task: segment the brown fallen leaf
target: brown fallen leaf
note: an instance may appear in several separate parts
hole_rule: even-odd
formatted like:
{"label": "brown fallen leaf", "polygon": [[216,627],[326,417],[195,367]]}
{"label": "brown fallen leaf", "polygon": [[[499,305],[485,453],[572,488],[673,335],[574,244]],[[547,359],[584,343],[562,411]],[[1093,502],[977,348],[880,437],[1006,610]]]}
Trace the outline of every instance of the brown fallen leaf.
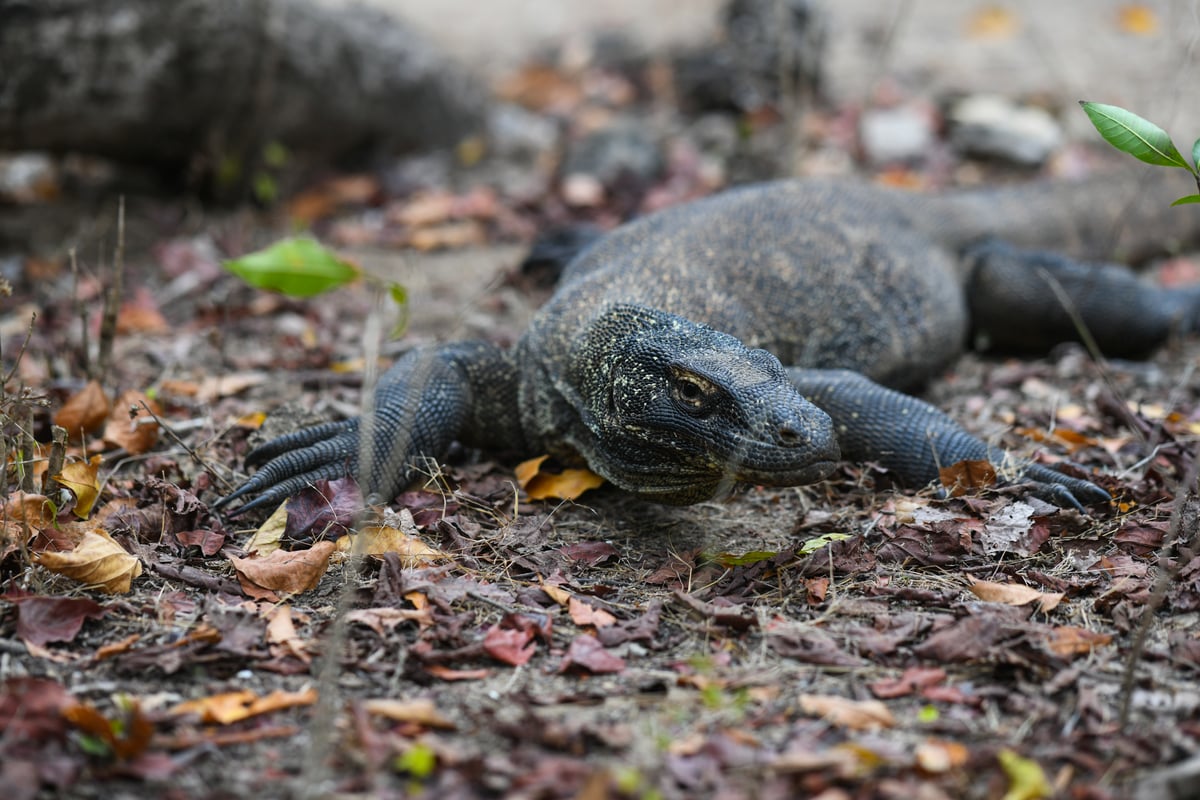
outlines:
{"label": "brown fallen leaf", "polygon": [[914,759],[918,767],[925,773],[940,774],[965,765],[969,757],[970,753],[966,746],[958,742],[930,739],[918,744],[914,752]]}
{"label": "brown fallen leaf", "polygon": [[988,460],[964,460],[947,467],[939,468],[939,479],[942,485],[952,497],[959,497],[969,492],[984,488],[989,488],[995,485],[997,477],[994,466]]}
{"label": "brown fallen leaf", "polygon": [[258,599],[274,601],[315,588],[328,567],[329,559],[335,548],[334,542],[320,541],[307,550],[293,551],[278,550],[264,557],[254,558],[229,556],[243,590],[248,596]]}
{"label": "brown fallen leaf", "polygon": [[100,485],[98,474],[102,458],[98,455],[94,455],[87,461],[73,461],[64,465],[61,473],[52,476],[53,480],[71,491],[76,497],[73,513],[81,519],[87,519],[99,495]]}
{"label": "brown fallen leaf", "polygon": [[112,445],[123,448],[132,455],[138,455],[149,451],[157,441],[159,430],[157,421],[146,408],[148,406],[154,415],[161,415],[162,411],[158,404],[141,392],[130,390],[121,394],[114,403],[114,410],[105,426],[102,438]]}
{"label": "brown fallen leaf", "polygon": [[162,314],[154,297],[145,287],[140,286],[135,289],[133,298],[122,304],[118,312],[116,332],[121,335],[133,333],[160,334],[168,332],[170,327]]}
{"label": "brown fallen leaf", "polygon": [[1061,593],[1042,592],[1022,584],[1004,584],[981,580],[968,576],[970,591],[982,600],[1016,606],[1021,606],[1037,601],[1042,612],[1050,612],[1061,602],[1065,595]]}
{"label": "brown fallen leaf", "polygon": [[16,634],[23,642],[41,647],[52,642],[68,642],[73,641],[87,619],[101,619],[109,610],[89,598],[79,598],[33,595],[13,588],[0,597],[16,607]]}
{"label": "brown fallen leaf", "polygon": [[543,456],[520,463],[515,470],[518,484],[531,500],[554,499],[574,500],[586,491],[603,485],[604,479],[585,469],[566,469],[559,473],[545,473],[540,471],[541,465],[549,456]]}
{"label": "brown fallen leaf", "polygon": [[109,417],[111,405],[99,382],[92,380],[82,390],[70,397],[54,417],[54,423],[66,429],[72,441],[80,441],[84,434],[91,433],[99,429]]}
{"label": "brown fallen leaf", "polygon": [[607,627],[616,623],[617,619],[609,612],[591,605],[575,597],[570,597],[568,604],[568,611],[574,623],[580,626],[590,625],[599,628]]}
{"label": "brown fallen leaf", "polygon": [[876,700],[857,701],[838,696],[803,694],[799,698],[800,708],[804,713],[821,717],[837,726],[857,730],[875,730],[894,727],[895,719],[885,704]]}
{"label": "brown fallen leaf", "polygon": [[287,605],[273,607],[268,614],[268,623],[266,635],[266,639],[274,655],[290,655],[306,664],[311,663],[312,656],[308,651],[309,643],[298,636],[295,627],[291,607]]}
{"label": "brown fallen leaf", "polygon": [[64,575],[85,585],[112,594],[129,592],[132,580],[142,574],[142,565],[139,559],[128,552],[102,528],[87,528],[72,551],[64,552],[44,551],[33,555],[34,561],[52,572]]}
{"label": "brown fallen leaf", "polygon": [[455,724],[440,713],[436,708],[432,700],[424,698],[409,700],[402,700],[386,698],[366,699],[362,705],[368,713],[377,716],[381,716],[394,721],[414,723],[429,728],[452,730],[456,728]]}
{"label": "brown fallen leaf", "polygon": [[63,715],[73,726],[105,744],[109,750],[118,760],[129,761],[141,755],[147,750],[154,733],[154,726],[134,702],[122,718],[110,720],[88,703],[76,703],[63,710]]}
{"label": "brown fallen leaf", "polygon": [[263,557],[267,556],[281,549],[281,540],[287,524],[287,506],[286,501],[279,505],[273,513],[267,518],[246,543],[244,547],[245,551]]}
{"label": "brown fallen leaf", "polygon": [[594,674],[617,673],[622,672],[626,666],[625,660],[609,650],[594,636],[583,634],[574,639],[562,659],[558,670],[561,674],[570,671],[582,671]]}
{"label": "brown fallen leaf", "polygon": [[381,636],[387,631],[393,629],[402,622],[411,621],[417,622],[419,626],[426,627],[432,623],[430,609],[405,609],[389,607],[355,609],[347,612],[344,620],[348,623],[358,623],[371,629]]}
{"label": "brown fallen leaf", "polygon": [[9,522],[17,523],[24,522],[32,528],[41,528],[53,525],[56,516],[54,506],[46,496],[41,494],[21,492],[12,492],[0,508],[0,517]]}
{"label": "brown fallen leaf", "polygon": [[1051,629],[1046,644],[1051,651],[1060,656],[1067,657],[1082,655],[1086,655],[1096,648],[1111,643],[1112,635],[1071,626],[1061,626]]}

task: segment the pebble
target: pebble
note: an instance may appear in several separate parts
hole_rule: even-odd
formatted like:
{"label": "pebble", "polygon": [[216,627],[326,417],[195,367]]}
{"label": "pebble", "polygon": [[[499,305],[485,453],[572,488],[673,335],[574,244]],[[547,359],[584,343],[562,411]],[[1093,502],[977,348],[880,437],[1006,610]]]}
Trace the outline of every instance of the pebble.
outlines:
{"label": "pebble", "polygon": [[1039,166],[1064,142],[1063,129],[1051,114],[1038,107],[1018,105],[999,95],[979,94],[969,96],[954,104],[948,114],[951,143],[961,152],[968,155],[999,159],[1024,166]]}
{"label": "pebble", "polygon": [[859,121],[859,138],[864,156],[871,164],[880,165],[917,161],[927,155],[934,141],[933,118],[927,109],[909,105],[886,108],[869,109],[863,112]]}

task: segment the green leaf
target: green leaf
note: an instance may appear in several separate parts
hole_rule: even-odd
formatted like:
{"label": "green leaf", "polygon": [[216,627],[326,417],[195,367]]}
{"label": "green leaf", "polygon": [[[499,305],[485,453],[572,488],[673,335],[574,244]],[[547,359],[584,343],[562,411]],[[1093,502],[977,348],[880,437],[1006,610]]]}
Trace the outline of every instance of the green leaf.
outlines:
{"label": "green leaf", "polygon": [[263,149],[262,153],[263,159],[263,163],[269,167],[278,169],[286,165],[289,159],[289,154],[288,149],[284,145],[277,141],[270,141]]}
{"label": "green leaf", "polygon": [[1193,164],[1198,168],[1200,168],[1200,139],[1197,139],[1193,145],[1192,152]]}
{"label": "green leaf", "polygon": [[437,763],[437,755],[429,746],[418,743],[398,756],[394,765],[397,770],[408,774],[417,779],[423,779],[429,777],[435,770]]}
{"label": "green leaf", "polygon": [[807,555],[816,552],[828,544],[850,538],[850,534],[838,533],[827,533],[805,541],[799,551],[800,554]]}
{"label": "green leaf", "polygon": [[1166,132],[1158,126],[1131,112],[1116,106],[1080,101],[1081,106],[1102,137],[1117,149],[1150,164],[1183,168],[1192,171],[1192,167],[1182,157]]}
{"label": "green leaf", "polygon": [[729,568],[740,566],[747,566],[765,560],[769,559],[778,555],[778,551],[750,551],[743,554],[721,553],[712,556],[710,560],[724,567]]}
{"label": "green leaf", "polygon": [[310,238],[287,238],[263,250],[224,262],[224,267],[255,287],[279,292],[294,297],[309,297],[349,283],[359,276],[358,268]]}
{"label": "green leaf", "polygon": [[1190,204],[1200,203],[1200,194],[1194,194],[1179,198],[1171,203],[1171,206],[1176,206]]}

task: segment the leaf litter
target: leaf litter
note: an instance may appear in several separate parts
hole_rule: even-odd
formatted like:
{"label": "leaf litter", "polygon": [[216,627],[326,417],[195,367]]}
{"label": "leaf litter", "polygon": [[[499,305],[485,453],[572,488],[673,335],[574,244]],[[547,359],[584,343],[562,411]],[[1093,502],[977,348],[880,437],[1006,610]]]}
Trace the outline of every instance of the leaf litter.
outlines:
{"label": "leaf litter", "polygon": [[[1076,349],[1023,365],[968,355],[932,393],[951,413],[983,409],[1048,452],[1105,471],[1095,478],[1116,498],[1090,518],[1008,491],[979,465],[947,465],[940,493],[892,490],[884,471],[848,464],[826,485],[775,492],[749,486],[728,499],[689,509],[642,508],[588,476],[474,463],[461,452],[397,499],[394,518],[370,508],[351,481],[318,482],[250,536],[210,512],[229,470],[198,468],[170,432],[215,465],[237,465],[262,414],[286,396],[353,410],[361,379],[336,367],[359,358],[368,291],[357,286],[313,304],[249,293],[216,267],[232,233],[215,230],[159,243],[164,278],[222,290],[220,306],[161,282],[124,307],[119,389],[80,381],[62,400],[55,420],[80,440],[46,495],[11,492],[3,508],[3,628],[20,671],[0,681],[0,781],[24,793],[81,787],[106,792],[122,780],[153,793],[169,778],[185,797],[221,788],[243,796],[302,779],[319,715],[331,714],[336,747],[325,752],[341,792],[381,788],[436,797],[930,796],[1115,796],[1105,782],[1181,758],[1200,741],[1194,681],[1200,650],[1192,619],[1200,609],[1200,558],[1181,545],[1197,511],[1188,505],[1173,525],[1174,493],[1200,437],[1200,400],[1193,385],[1178,387],[1168,408],[1163,380],[1118,364],[1102,380]],[[296,197],[287,209],[341,248],[402,246],[429,251],[524,237],[544,223],[576,214],[615,221],[613,187],[580,181],[538,210],[499,191],[432,188],[400,196],[372,176],[336,176]],[[542,65],[519,76],[504,91],[533,107],[578,109],[590,94],[621,100],[630,89]],[[1132,726],[1118,729],[1122,668],[1165,565],[1176,568],[1139,659]],[[483,334],[507,344],[520,328],[514,279],[485,293]],[[359,270],[340,254],[296,243],[282,257],[311,259],[316,283],[351,279]],[[1003,40],[1021,29],[1019,16],[992,11],[972,16],[966,36]],[[1198,352],[1194,340],[1156,355],[1153,369],[1178,376]],[[685,196],[695,184],[681,163],[645,196]],[[149,369],[167,346],[189,354],[164,377]],[[36,354],[70,349],[65,328],[31,349]],[[237,353],[213,345],[221,337],[260,345]],[[334,661],[341,679],[317,688],[323,664]],[[97,460],[86,446],[120,450],[121,461]],[[1028,454],[1024,441],[1007,432],[1001,443]],[[414,330],[426,308],[414,290]],[[277,262],[257,266],[274,283]]]}

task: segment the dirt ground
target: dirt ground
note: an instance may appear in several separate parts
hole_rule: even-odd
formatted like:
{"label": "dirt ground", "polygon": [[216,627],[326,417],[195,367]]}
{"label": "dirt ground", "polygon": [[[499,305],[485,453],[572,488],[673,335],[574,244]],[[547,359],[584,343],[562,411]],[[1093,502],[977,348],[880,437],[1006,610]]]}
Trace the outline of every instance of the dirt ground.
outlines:
{"label": "dirt ground", "polygon": [[[389,555],[350,556],[298,533],[266,575],[250,541],[266,514],[229,521],[210,506],[238,478],[263,412],[325,419],[357,413],[365,342],[376,331],[385,362],[418,343],[478,337],[511,344],[548,289],[517,267],[538,225],[570,217],[615,222],[610,206],[569,207],[551,179],[541,195],[479,189],[469,176],[401,192],[429,163],[417,158],[383,175],[334,176],[278,208],[211,211],[184,197],[129,199],[124,303],[104,391],[140,390],[157,400],[163,431],[146,453],[91,437],[103,457],[95,512],[12,528],[0,557],[0,781],[8,797],[789,798],[1176,798],[1160,779],[1200,751],[1200,559],[1194,550],[1199,505],[1178,488],[1192,479],[1200,437],[1200,339],[1176,340],[1144,362],[1096,361],[1078,344],[1025,360],[967,354],[926,396],[977,434],[1027,457],[1074,463],[1114,497],[1111,507],[1059,510],[1010,485],[943,499],[931,488],[897,487],[875,466],[846,464],[822,484],[779,491],[745,486],[728,498],[680,509],[649,506],[604,487],[571,501],[529,500],[508,460],[459,448],[397,502]],[[1028,180],[1033,172],[948,154],[940,131],[922,163],[870,167],[844,132],[866,96],[933,106],[951,91],[995,91],[1024,101],[1092,94],[1187,131],[1200,130],[1178,90],[1197,30],[1188,3],[1144,4],[1157,33],[1131,33],[1126,4],[1035,4],[988,17],[983,3],[832,3],[829,103],[809,113],[799,171],[835,162],[875,180],[927,188],[961,179]],[[87,384],[81,354],[94,345],[117,232],[106,203],[76,238],[82,276],[74,281],[62,246],[22,252],[2,323],[6,415],[30,414],[38,430]],[[243,253],[286,233],[302,213],[324,242],[408,292],[406,335],[386,340],[397,312],[363,284],[307,301],[256,292],[219,268],[219,258]],[[516,71],[530,43],[567,25],[540,3],[450,5],[395,1],[460,53],[479,52],[486,37],[514,47],[497,60]],[[82,529],[107,531],[116,545],[95,563],[140,563],[127,593],[92,590],[32,553],[68,551]],[[657,25],[649,44],[704,35],[700,3],[600,4],[627,24]],[[596,72],[558,67],[533,79],[635,105]],[[362,509],[341,486],[295,512],[329,523]],[[690,172],[676,160],[640,191],[680,198]],[[1195,258],[1154,264],[1156,280],[1198,277]],[[1077,170],[1092,151],[1072,142],[1044,172]],[[39,321],[14,368],[33,311]],[[77,297],[92,314],[82,337]],[[1088,132],[1061,114],[1069,137]],[[776,122],[746,114],[745,129]]]}

